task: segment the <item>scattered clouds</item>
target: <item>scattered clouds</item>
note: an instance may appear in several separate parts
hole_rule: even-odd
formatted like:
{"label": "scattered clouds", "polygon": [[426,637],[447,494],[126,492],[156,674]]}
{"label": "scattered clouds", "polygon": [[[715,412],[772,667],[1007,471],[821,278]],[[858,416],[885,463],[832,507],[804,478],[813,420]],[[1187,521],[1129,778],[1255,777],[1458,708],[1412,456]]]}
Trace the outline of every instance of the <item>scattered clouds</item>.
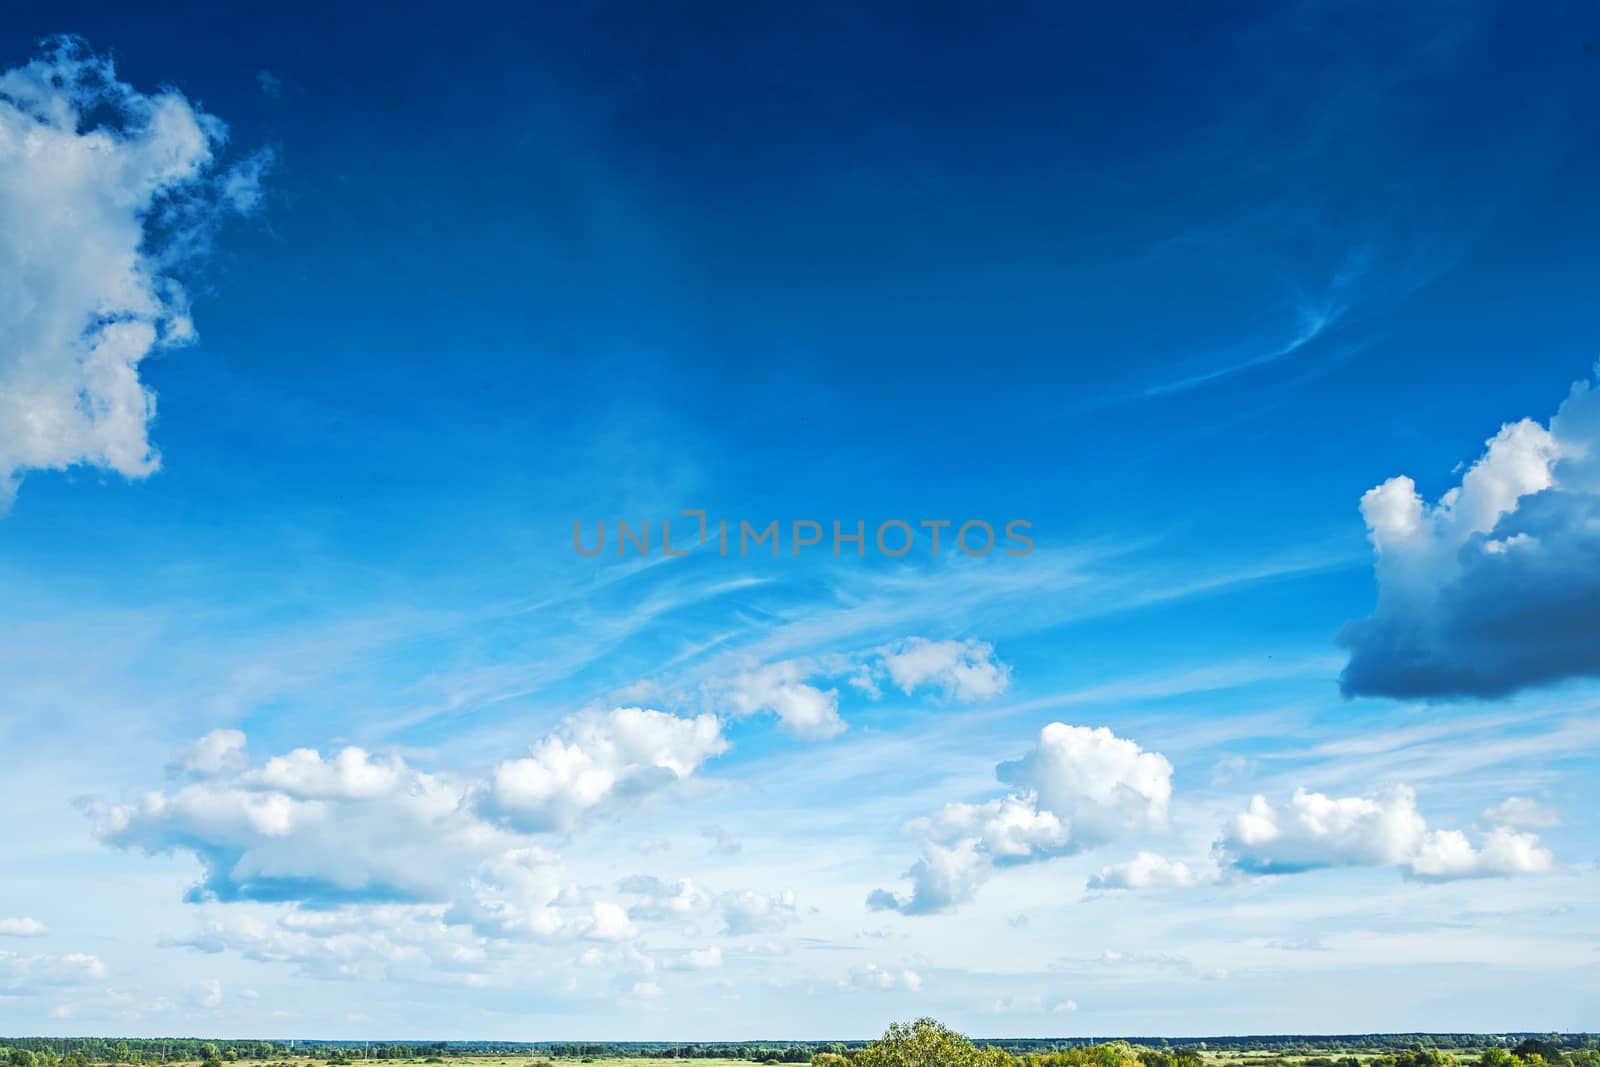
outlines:
{"label": "scattered clouds", "polygon": [[1057,722],[1044,727],[1034,748],[1021,759],[1000,764],[995,775],[1017,791],[982,803],[950,803],[934,815],[907,823],[907,834],[924,842],[922,854],[905,874],[912,884],[909,894],[877,889],[867,898],[873,910],[895,910],[910,915],[946,912],[970,901],[997,866],[1031,862],[1087,849],[1165,824],[1170,803],[1172,766],[1166,759],[1104,729],[1073,726]]}
{"label": "scattered clouds", "polygon": [[1351,654],[1340,683],[1347,696],[1498,698],[1525,687],[1572,677],[1600,675],[1600,392],[1582,380],[1574,385],[1547,428],[1530,418],[1507,424],[1487,442],[1485,452],[1435,504],[1425,503],[1411,478],[1398,475],[1364,494],[1360,505],[1375,552],[1379,595],[1372,617],[1346,626],[1339,639]]}
{"label": "scattered clouds", "polygon": [[37,937],[49,933],[47,925],[30,917],[0,918],[0,936],[19,937]]}
{"label": "scattered clouds", "polygon": [[188,936],[166,940],[164,944],[209,953],[234,952],[250,961],[291,965],[300,976],[330,980],[433,978],[475,984],[489,959],[484,940],[468,927],[444,923],[442,907],[417,905],[381,905],[307,909],[294,905],[233,904],[222,908],[208,907],[197,930]]}
{"label": "scattered clouds", "polygon": [[729,678],[707,683],[707,695],[718,705],[741,717],[761,713],[775,714],[786,731],[805,740],[828,740],[848,729],[839,711],[840,695],[837,686],[823,687],[826,680],[839,678],[874,700],[882,698],[884,684],[891,684],[907,696],[931,688],[953,703],[971,703],[992,699],[1008,689],[1011,668],[996,658],[992,644],[974,640],[931,640],[920,637],[909,637],[890,644],[855,653],[785,660],[748,669]]}
{"label": "scattered clouds", "polygon": [[140,376],[140,364],[156,350],[189,343],[195,335],[184,290],[168,273],[173,258],[198,249],[226,210],[251,210],[259,201],[259,180],[271,157],[258,156],[244,168],[216,173],[216,154],[226,138],[226,127],[171,89],[147,95],[118,80],[110,61],[93,56],[78,41],[62,38],[31,63],[0,74],[0,513],[10,508],[24,472],[84,465],[137,479],[157,471],[161,460],[149,437],[157,400]]}
{"label": "scattered clouds", "polygon": [[796,894],[791,889],[770,893],[738,889],[714,894],[688,879],[668,883],[652,875],[636,875],[618,882],[618,892],[635,898],[627,913],[633,919],[678,923],[692,930],[700,919],[714,919],[720,922],[720,932],[730,937],[776,932],[798,921]]}
{"label": "scattered clouds", "polygon": [[1429,881],[1545,872],[1553,867],[1553,857],[1533,835],[1502,826],[1491,829],[1476,847],[1463,831],[1430,829],[1416,806],[1415,791],[1403,785],[1368,796],[1333,797],[1298,789],[1286,810],[1275,809],[1261,794],[1254,797],[1246,811],[1234,817],[1215,847],[1223,864],[1247,874],[1289,874],[1331,867],[1396,867],[1412,878]]}

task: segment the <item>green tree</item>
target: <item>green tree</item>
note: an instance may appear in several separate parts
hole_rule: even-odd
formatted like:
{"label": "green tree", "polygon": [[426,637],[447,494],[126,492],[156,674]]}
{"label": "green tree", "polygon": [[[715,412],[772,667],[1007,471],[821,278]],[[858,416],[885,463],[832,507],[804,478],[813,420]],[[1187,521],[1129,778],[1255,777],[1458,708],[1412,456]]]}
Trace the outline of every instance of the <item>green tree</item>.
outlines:
{"label": "green tree", "polygon": [[855,1067],[1008,1067],[1011,1058],[1002,1050],[992,1047],[979,1048],[959,1034],[931,1018],[920,1018],[912,1022],[892,1024],[880,1039],[869,1044],[853,1058]]}

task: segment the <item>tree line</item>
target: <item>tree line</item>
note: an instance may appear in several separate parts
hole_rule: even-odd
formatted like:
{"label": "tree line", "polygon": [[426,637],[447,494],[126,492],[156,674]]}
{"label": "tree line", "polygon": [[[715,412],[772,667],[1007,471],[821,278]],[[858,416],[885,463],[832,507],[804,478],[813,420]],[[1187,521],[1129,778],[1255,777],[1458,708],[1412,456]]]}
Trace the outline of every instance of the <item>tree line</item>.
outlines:
{"label": "tree line", "polygon": [[644,1042],[299,1042],[248,1040],[71,1038],[0,1038],[0,1067],[97,1067],[104,1064],[145,1065],[199,1061],[207,1067],[222,1067],[243,1061],[313,1067],[373,1060],[442,1063],[458,1058],[492,1056],[536,1058],[528,1067],[549,1067],[544,1060],[688,1059],[725,1058],[766,1064],[803,1063],[823,1067],[876,1067],[885,1049],[905,1046],[906,1041],[926,1041],[945,1051],[970,1047],[986,1067],[1415,1067],[1600,1067],[1600,1039],[1591,1034],[1501,1035],[1444,1034],[1308,1036],[1172,1039],[998,1039],[974,1043],[930,1019],[894,1026],[878,1041],[648,1043]]}

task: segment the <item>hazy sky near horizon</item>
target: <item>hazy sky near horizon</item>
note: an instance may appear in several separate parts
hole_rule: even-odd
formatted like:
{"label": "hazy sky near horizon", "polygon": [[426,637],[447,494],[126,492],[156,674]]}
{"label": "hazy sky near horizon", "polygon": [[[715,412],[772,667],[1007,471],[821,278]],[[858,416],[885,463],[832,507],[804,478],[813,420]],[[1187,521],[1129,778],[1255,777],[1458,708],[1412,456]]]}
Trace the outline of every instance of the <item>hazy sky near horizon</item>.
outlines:
{"label": "hazy sky near horizon", "polygon": [[[115,4],[11,11],[0,46],[0,732],[5,792],[0,897],[0,1033],[546,1039],[860,1038],[924,1013],[981,1036],[1591,1029],[1600,988],[1600,438],[1598,17],[1580,4],[1122,6],[690,5],[279,7],[170,6],[159,20]],[[683,510],[780,529],[780,554],[719,552]],[[615,524],[668,521],[686,556],[617,554]],[[877,550],[872,532],[897,519],[916,535],[903,557]],[[1000,534],[983,556],[953,544],[968,520]],[[865,552],[832,551],[832,523],[866,529]],[[604,520],[612,541],[592,558],[572,542]],[[793,551],[798,520],[821,524],[823,544]]]}

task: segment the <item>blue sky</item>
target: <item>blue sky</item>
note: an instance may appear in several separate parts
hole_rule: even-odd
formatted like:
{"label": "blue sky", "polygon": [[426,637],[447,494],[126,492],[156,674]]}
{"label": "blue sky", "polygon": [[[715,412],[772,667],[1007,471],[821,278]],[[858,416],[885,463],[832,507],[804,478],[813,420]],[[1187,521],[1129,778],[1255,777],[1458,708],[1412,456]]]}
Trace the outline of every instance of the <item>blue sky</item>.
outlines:
{"label": "blue sky", "polygon": [[[1357,5],[1021,9],[987,20],[954,6],[796,11],[591,4],[549,13],[465,6],[379,18],[306,8],[247,18],[192,4],[159,25],[121,8],[72,5],[14,14],[0,43],[0,588],[0,747],[7,759],[7,874],[0,882],[0,1032],[542,1038],[862,1037],[924,1012],[980,1035],[1069,1035],[1589,1028],[1600,977],[1595,765],[1600,743],[1597,412],[1595,14],[1574,4],[1532,20],[1509,4],[1399,10]],[[788,523],[1030,522],[1029,555],[790,553]],[[781,556],[580,557],[573,522],[693,525],[681,511],[785,527]]]}

